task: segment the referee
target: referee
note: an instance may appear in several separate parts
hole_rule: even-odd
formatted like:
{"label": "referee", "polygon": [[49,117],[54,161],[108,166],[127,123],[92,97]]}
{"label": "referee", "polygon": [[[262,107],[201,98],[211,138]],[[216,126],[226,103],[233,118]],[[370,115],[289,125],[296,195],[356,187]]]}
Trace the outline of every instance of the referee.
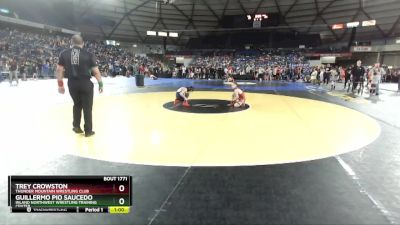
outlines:
{"label": "referee", "polygon": [[96,133],[92,130],[92,117],[93,95],[93,88],[94,86],[90,79],[92,75],[97,79],[99,86],[99,92],[103,93],[103,85],[99,69],[96,64],[96,60],[94,55],[83,49],[84,43],[82,37],[79,35],[74,35],[71,40],[72,44],[72,48],[63,51],[60,55],[56,73],[58,81],[58,91],[60,94],[64,94],[65,90],[63,82],[64,73],[68,79],[68,84],[69,92],[74,102],[73,111],[73,131],[76,133],[84,133],[80,127],[81,115],[82,109],[83,111],[85,124],[84,126],[85,136],[90,137]]}

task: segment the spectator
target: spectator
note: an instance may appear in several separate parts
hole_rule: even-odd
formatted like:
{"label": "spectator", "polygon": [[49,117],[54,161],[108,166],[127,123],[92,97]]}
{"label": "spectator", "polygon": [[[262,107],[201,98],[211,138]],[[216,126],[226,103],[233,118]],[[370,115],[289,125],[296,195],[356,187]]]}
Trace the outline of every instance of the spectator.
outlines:
{"label": "spectator", "polygon": [[19,67],[19,74],[23,77],[22,80],[24,81],[28,80],[26,79],[25,66],[25,62],[22,62]]}
{"label": "spectator", "polygon": [[[69,48],[69,37],[58,35],[43,34],[23,32],[17,29],[7,29],[0,30],[0,53],[3,59],[8,58],[15,58],[20,61],[26,61],[26,72],[34,77],[37,75],[41,77],[54,75],[54,68],[57,62],[57,57],[62,50]],[[128,51],[120,47],[107,45],[102,41],[87,41],[85,48],[92,53],[94,53],[98,61],[99,68],[103,68],[103,73],[113,73],[113,75],[129,75],[129,65],[136,69],[142,64],[148,65],[149,71],[156,67],[162,68],[166,66],[159,61],[154,60],[149,57],[143,56],[135,56]],[[2,61],[0,66],[4,67],[5,62]]]}
{"label": "spectator", "polygon": [[379,87],[381,82],[382,76],[386,74],[385,70],[382,67],[381,69],[380,63],[376,63],[374,67],[375,68],[372,68],[370,72],[371,74],[372,80],[372,84],[376,85],[375,86],[375,95],[379,96]]}
{"label": "spectator", "polygon": [[17,85],[19,84],[17,71],[18,67],[17,62],[15,58],[14,58],[10,61],[9,74],[9,82],[11,87],[12,85],[13,79],[15,78]]}
{"label": "spectator", "polygon": [[317,68],[316,70],[315,68],[311,74],[311,80],[312,84],[316,84],[317,83],[317,79],[318,73]]}
{"label": "spectator", "polygon": [[398,87],[398,91],[400,94],[400,79],[399,70],[397,73]]}

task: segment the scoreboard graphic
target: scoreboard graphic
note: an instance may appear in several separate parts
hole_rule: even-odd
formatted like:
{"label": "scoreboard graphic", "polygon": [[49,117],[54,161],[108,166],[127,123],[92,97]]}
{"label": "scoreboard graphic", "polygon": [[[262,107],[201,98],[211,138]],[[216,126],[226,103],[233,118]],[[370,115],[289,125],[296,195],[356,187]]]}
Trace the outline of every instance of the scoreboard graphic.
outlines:
{"label": "scoreboard graphic", "polygon": [[12,213],[117,213],[115,214],[129,213],[132,205],[132,194],[131,176],[113,176],[8,176],[8,205]]}

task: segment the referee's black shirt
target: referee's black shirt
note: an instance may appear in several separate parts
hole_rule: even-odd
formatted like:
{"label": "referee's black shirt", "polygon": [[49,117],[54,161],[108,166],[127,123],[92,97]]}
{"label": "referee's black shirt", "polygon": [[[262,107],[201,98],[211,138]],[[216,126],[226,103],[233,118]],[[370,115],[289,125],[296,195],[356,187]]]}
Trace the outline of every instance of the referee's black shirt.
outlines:
{"label": "referee's black shirt", "polygon": [[355,66],[352,71],[353,77],[354,75],[355,80],[360,80],[363,76],[364,78],[365,71],[366,70],[362,67]]}
{"label": "referee's black shirt", "polygon": [[90,53],[84,49],[77,47],[73,47],[73,48],[65,50],[60,54],[58,64],[64,67],[65,71],[65,77],[71,80],[83,80],[91,78],[91,74],[92,68],[96,66],[96,60],[94,54]]}

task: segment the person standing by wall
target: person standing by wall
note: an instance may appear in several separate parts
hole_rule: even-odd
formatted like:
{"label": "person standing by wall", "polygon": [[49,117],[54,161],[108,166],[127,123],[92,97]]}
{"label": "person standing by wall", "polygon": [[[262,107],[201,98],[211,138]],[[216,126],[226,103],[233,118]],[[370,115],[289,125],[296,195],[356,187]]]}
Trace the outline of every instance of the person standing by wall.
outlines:
{"label": "person standing by wall", "polygon": [[38,68],[36,63],[32,62],[31,61],[32,71],[32,79],[34,80],[38,80],[38,73],[37,75],[38,71]]}
{"label": "person standing by wall", "polygon": [[41,68],[43,78],[46,78],[47,80],[49,73],[49,64],[47,60],[46,62],[42,64],[42,70]]}
{"label": "person standing by wall", "polygon": [[25,81],[27,80],[25,70],[25,62],[21,62],[19,68],[19,74],[22,76],[22,80]]}
{"label": "person standing by wall", "polygon": [[386,72],[380,65],[380,63],[376,63],[374,67],[370,71],[373,82],[374,80],[375,88],[375,95],[379,96],[379,87],[381,82],[382,76],[386,74]]}
{"label": "person standing by wall", "polygon": [[339,68],[340,78],[340,82],[344,82],[345,78],[345,68],[341,66]]}
{"label": "person standing by wall", "polygon": [[350,87],[351,83],[350,82],[352,67],[351,67],[347,69],[345,69],[344,73],[345,71],[344,82],[344,89],[346,89],[347,85],[348,82]]}
{"label": "person standing by wall", "polygon": [[311,82],[314,86],[317,82],[318,72],[316,68],[314,68],[312,73],[311,74],[311,79],[310,77],[311,81]]}
{"label": "person standing by wall", "polygon": [[39,78],[43,78],[42,73],[42,68],[43,64],[42,60],[38,60],[37,63],[37,73]]}
{"label": "person standing by wall", "polygon": [[361,80],[362,76],[363,78],[365,74],[365,70],[362,66],[362,61],[360,60],[358,60],[356,65],[353,69],[352,71],[353,81],[352,93],[354,94],[355,90],[359,84]]}
{"label": "person standing by wall", "polygon": [[323,82],[326,86],[327,85],[330,83],[331,73],[331,68],[330,64],[328,64],[325,69],[324,75],[322,76],[324,76],[323,80],[324,78]]}
{"label": "person standing by wall", "polygon": [[397,71],[397,75],[398,85],[398,93],[400,93],[400,71]]}
{"label": "person standing by wall", "polygon": [[338,73],[336,68],[334,68],[336,67],[332,68],[331,73],[331,78],[330,76],[331,84],[331,92],[333,89],[334,91],[336,87],[336,83],[339,79],[339,73]]}
{"label": "person standing by wall", "polygon": [[10,61],[9,72],[9,82],[11,87],[12,85],[13,79],[15,78],[17,85],[19,84],[17,70],[18,70],[18,66],[17,62],[15,58],[14,58]]}
{"label": "person standing by wall", "polygon": [[320,78],[318,85],[319,85],[324,82],[325,70],[324,66],[323,68],[322,66],[321,69],[319,73],[319,80]]}

